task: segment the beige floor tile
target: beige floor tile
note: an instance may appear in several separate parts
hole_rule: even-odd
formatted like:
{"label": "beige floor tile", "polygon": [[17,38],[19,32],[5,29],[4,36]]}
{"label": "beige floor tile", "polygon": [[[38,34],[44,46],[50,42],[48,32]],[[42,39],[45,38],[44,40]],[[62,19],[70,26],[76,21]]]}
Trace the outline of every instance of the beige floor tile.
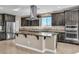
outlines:
{"label": "beige floor tile", "polygon": [[[41,53],[28,49],[17,46],[15,44],[14,40],[7,40],[5,41],[0,41],[0,54],[52,54],[54,53],[48,52],[46,51],[45,53]],[[71,54],[78,53],[79,51],[79,45],[70,44],[66,43],[62,43],[58,42],[57,51],[58,54]]]}

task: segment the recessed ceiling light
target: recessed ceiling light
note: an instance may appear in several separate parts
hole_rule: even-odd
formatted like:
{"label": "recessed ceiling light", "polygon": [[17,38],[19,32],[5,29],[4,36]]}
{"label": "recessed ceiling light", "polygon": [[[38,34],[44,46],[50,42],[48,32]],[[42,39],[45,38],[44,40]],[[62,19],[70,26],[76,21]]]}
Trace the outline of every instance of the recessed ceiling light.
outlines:
{"label": "recessed ceiling light", "polygon": [[17,9],[13,9],[13,11],[19,11],[21,9],[19,8],[15,8]]}

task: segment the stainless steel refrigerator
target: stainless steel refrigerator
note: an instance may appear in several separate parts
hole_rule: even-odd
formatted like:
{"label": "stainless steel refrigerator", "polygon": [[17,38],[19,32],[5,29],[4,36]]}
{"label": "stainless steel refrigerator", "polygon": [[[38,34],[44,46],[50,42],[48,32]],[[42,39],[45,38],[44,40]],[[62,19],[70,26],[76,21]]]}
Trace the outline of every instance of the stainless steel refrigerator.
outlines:
{"label": "stainless steel refrigerator", "polygon": [[15,22],[6,22],[6,32],[5,30],[6,34],[6,39],[14,39],[15,37]]}

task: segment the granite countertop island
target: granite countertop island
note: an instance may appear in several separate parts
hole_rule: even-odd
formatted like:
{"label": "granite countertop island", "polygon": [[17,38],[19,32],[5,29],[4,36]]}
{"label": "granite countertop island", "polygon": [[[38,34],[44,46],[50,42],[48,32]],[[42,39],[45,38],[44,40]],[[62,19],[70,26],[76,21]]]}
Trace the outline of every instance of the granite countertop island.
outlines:
{"label": "granite countertop island", "polygon": [[59,32],[65,32],[62,30],[60,31],[59,29],[57,32],[57,30],[49,28],[45,29],[47,28],[40,29],[42,28],[20,28],[19,32],[16,32],[16,36],[17,34],[16,39],[16,44],[17,42],[16,46],[17,45],[27,48],[40,52],[44,53],[45,51],[49,51],[55,53],[56,53],[57,41],[57,36]]}
{"label": "granite countertop island", "polygon": [[53,33],[57,32],[55,33],[60,32],[65,32],[64,26],[56,26],[54,27],[22,27],[21,26],[20,31],[24,31],[37,32],[55,32]]}

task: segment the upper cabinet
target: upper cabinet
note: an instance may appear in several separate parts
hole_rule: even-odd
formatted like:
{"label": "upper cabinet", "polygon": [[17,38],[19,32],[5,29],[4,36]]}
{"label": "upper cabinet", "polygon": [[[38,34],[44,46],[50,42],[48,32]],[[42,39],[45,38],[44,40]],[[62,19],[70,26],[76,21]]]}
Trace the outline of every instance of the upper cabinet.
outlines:
{"label": "upper cabinet", "polygon": [[2,15],[0,13],[0,26],[4,25],[3,24]]}
{"label": "upper cabinet", "polygon": [[65,11],[65,21],[67,25],[73,25],[71,24],[75,25],[78,24],[78,10],[67,10],[69,11]]}
{"label": "upper cabinet", "polygon": [[15,22],[15,16],[14,15],[4,14],[4,17],[5,21],[10,22]]}
{"label": "upper cabinet", "polygon": [[5,24],[3,23],[7,21],[8,22],[15,22],[15,16],[14,15],[6,14],[0,14],[0,26],[3,26]]}
{"label": "upper cabinet", "polygon": [[28,21],[25,19],[27,18],[21,18],[21,26],[27,26],[28,24],[27,25]]}
{"label": "upper cabinet", "polygon": [[21,18],[21,26],[39,26],[39,20],[29,20],[25,17],[26,18]]}
{"label": "upper cabinet", "polygon": [[52,14],[52,26],[65,26],[65,23],[64,12],[60,12],[62,13],[56,13]]}
{"label": "upper cabinet", "polygon": [[39,20],[31,20],[32,26],[39,26]]}

